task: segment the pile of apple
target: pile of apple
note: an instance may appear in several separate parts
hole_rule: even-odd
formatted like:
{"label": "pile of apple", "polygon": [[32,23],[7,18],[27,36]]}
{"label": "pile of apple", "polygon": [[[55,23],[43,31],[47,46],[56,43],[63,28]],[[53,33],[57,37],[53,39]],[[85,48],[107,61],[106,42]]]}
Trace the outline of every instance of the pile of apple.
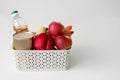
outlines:
{"label": "pile of apple", "polygon": [[48,27],[49,28],[45,27],[41,27],[37,32],[34,38],[33,45],[35,50],[66,50],[70,49],[72,45],[72,41],[71,36],[73,33],[73,31],[71,31],[72,27],[73,26],[69,25],[65,27],[60,23],[58,22],[51,22]]}

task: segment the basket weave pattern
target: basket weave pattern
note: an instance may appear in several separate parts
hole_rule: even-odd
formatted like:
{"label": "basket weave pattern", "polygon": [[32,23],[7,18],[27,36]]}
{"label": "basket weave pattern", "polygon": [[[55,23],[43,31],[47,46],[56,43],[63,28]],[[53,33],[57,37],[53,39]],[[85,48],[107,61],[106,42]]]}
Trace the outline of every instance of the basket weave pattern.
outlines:
{"label": "basket weave pattern", "polygon": [[15,55],[16,65],[19,70],[66,70],[68,63],[68,55],[70,51],[71,50],[15,50]]}

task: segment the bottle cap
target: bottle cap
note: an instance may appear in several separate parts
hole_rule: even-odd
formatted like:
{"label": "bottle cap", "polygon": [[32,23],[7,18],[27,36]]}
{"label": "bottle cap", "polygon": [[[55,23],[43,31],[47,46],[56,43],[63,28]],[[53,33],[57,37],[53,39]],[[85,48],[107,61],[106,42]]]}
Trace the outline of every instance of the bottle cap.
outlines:
{"label": "bottle cap", "polygon": [[11,12],[12,16],[16,15],[17,13],[18,15],[18,11],[17,10],[13,10],[15,11]]}

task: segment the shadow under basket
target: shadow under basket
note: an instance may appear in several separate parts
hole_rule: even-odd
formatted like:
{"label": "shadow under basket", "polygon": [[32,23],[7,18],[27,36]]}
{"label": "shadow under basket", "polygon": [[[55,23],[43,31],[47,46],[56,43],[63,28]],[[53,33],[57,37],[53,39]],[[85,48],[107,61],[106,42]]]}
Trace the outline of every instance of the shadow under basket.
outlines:
{"label": "shadow under basket", "polygon": [[34,71],[38,70],[36,71],[43,70],[67,70],[68,68],[68,58],[70,51],[71,50],[15,50],[14,53],[15,53],[15,57],[16,65],[17,69],[27,71],[32,70],[32,71],[36,70]]}

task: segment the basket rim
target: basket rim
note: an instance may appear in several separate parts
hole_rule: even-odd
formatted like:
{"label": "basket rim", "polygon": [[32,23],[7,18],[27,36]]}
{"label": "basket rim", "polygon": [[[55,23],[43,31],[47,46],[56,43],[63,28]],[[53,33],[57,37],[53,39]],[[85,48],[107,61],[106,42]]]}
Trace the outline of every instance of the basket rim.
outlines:
{"label": "basket rim", "polygon": [[13,50],[16,51],[70,51],[70,49],[68,50]]}
{"label": "basket rim", "polygon": [[39,53],[44,52],[51,52],[49,53],[53,52],[60,53],[66,52],[64,53],[69,54],[70,52],[70,50],[14,50],[14,53],[18,53],[21,52],[19,53],[24,52],[22,53],[27,52],[34,52],[32,53],[37,52]]}

